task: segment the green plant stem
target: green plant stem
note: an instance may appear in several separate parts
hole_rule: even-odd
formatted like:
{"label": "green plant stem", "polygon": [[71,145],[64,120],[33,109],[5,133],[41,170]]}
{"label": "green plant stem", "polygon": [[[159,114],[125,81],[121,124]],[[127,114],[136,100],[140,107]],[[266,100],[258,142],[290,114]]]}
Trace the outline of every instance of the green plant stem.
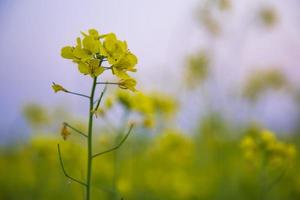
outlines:
{"label": "green plant stem", "polygon": [[102,100],[103,96],[106,91],[107,87],[107,86],[106,84],[102,91],[98,100],[96,100],[97,103],[94,110],[96,111],[98,108]]}
{"label": "green plant stem", "polygon": [[126,140],[130,134],[132,130],[133,126],[133,124],[131,124],[127,133],[124,138],[120,141],[121,142],[112,148],[96,154],[91,157],[94,158],[101,155],[114,151],[121,147],[122,145]]}
{"label": "green plant stem", "polygon": [[58,151],[60,163],[62,169],[65,176],[70,179],[73,180],[73,181],[78,183],[84,186],[86,186],[86,183],[83,182],[70,176],[66,171],[64,167],[63,161],[62,158],[59,143],[57,147],[58,149]]}
{"label": "green plant stem", "polygon": [[65,122],[64,121],[64,125],[68,127],[77,133],[87,138],[88,136],[86,134],[72,126]]}
{"label": "green plant stem", "polygon": [[87,98],[91,98],[89,96],[82,94],[74,92],[68,91],[64,91],[67,93],[79,96]]}
{"label": "green plant stem", "polygon": [[97,82],[97,84],[101,84],[110,85],[108,84],[113,85],[118,85],[121,83],[117,82]]}
{"label": "green plant stem", "polygon": [[87,173],[86,192],[86,200],[90,200],[91,194],[91,186],[92,168],[92,144],[93,126],[93,112],[92,112],[94,105],[94,96],[97,82],[97,78],[96,76],[93,80],[93,84],[92,86],[90,98],[89,113],[88,132],[87,147],[88,145],[87,158]]}

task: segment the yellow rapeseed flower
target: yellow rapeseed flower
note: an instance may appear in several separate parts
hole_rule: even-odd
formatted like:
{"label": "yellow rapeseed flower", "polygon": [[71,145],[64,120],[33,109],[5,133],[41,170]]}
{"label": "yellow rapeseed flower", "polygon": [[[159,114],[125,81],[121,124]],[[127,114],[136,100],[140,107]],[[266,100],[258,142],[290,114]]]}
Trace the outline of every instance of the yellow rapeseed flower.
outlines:
{"label": "yellow rapeseed flower", "polygon": [[[74,46],[66,46],[61,49],[61,56],[66,59],[70,59],[74,62],[77,63],[79,72],[85,75],[89,75],[93,78],[98,76],[103,73],[107,69],[111,69],[111,72],[116,76],[121,79],[130,79],[132,84],[133,82],[127,72],[136,72],[137,57],[132,53],[128,49],[126,41],[118,40],[114,33],[104,34],[103,35],[99,34],[97,30],[91,29],[86,33],[82,32],[83,39],[78,37],[76,41],[77,44]],[[106,68],[101,65],[106,61],[112,66]],[[130,87],[123,87],[121,88],[135,90],[134,85],[130,84]]]}
{"label": "yellow rapeseed flower", "polygon": [[278,140],[273,132],[269,130],[263,130],[254,135],[249,135],[244,137],[241,142],[241,147],[244,153],[244,155],[247,159],[251,160],[256,163],[266,161],[269,166],[277,167],[282,165],[285,161],[290,160],[295,157],[296,153],[296,149],[294,145],[288,144]]}
{"label": "yellow rapeseed flower", "polygon": [[132,79],[133,78],[130,78],[126,79],[122,79],[119,83],[119,87],[123,89],[128,89],[134,92],[136,91],[136,87],[135,89],[136,84],[136,80]]}
{"label": "yellow rapeseed flower", "polygon": [[58,84],[55,84],[53,81],[52,88],[53,89],[55,93],[60,91],[67,92],[68,92],[64,87]]}
{"label": "yellow rapeseed flower", "polygon": [[66,125],[67,124],[63,124],[61,131],[61,136],[62,136],[65,141],[71,133],[69,131]]}

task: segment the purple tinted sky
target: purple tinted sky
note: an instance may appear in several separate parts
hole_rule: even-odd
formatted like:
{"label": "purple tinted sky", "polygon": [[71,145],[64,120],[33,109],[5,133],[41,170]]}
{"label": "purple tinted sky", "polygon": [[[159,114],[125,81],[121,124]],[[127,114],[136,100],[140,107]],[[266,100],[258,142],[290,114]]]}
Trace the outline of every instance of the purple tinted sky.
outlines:
{"label": "purple tinted sky", "polygon": [[[252,25],[252,15],[262,3],[258,0],[246,1],[234,1],[234,6],[230,14],[224,14],[224,31],[222,37],[214,41],[197,24],[194,19],[194,14],[196,7],[202,1],[196,0],[111,0],[104,1],[96,0],[87,1],[79,0],[29,0],[25,1],[7,0],[0,0],[0,47],[1,101],[0,126],[4,129],[1,134],[17,124],[21,115],[19,111],[26,102],[38,102],[44,105],[56,105],[62,103],[66,104],[74,109],[83,110],[80,106],[82,102],[63,95],[55,96],[50,88],[52,80],[60,83],[69,88],[74,88],[78,91],[85,91],[88,87],[88,78],[80,76],[75,67],[71,63],[61,59],[59,54],[61,46],[74,43],[74,39],[79,35],[79,31],[84,31],[90,28],[95,28],[104,33],[114,32],[122,39],[126,39],[130,48],[139,58],[139,70],[136,76],[145,90],[156,88],[176,94],[181,84],[180,79],[186,55],[202,47],[208,47],[215,46],[215,68],[216,74],[214,87],[210,88],[219,108],[228,114],[229,118],[238,118],[241,112],[248,112],[239,106],[233,105],[230,99],[224,98],[253,66],[267,66],[274,65],[282,67],[296,83],[299,79],[300,35],[300,4],[298,0],[264,1],[264,5],[270,3],[280,12],[280,20],[276,30],[267,32]],[[286,115],[292,116],[298,114],[290,99],[279,95],[281,99],[258,106],[257,112],[264,113],[259,117],[268,124],[274,124],[275,128],[290,127],[295,123],[291,120],[284,119]],[[200,112],[193,105],[199,98],[194,94],[192,99],[183,106],[182,117],[178,119],[180,126],[192,126],[186,116],[196,116]]]}

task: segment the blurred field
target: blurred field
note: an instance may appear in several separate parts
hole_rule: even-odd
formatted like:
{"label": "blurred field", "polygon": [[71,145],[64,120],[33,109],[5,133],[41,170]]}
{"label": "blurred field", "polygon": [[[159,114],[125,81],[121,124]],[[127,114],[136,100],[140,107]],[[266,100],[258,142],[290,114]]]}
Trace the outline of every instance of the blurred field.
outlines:
{"label": "blurred field", "polygon": [[[286,154],[273,153],[276,162],[263,162],[260,152],[269,152],[265,149],[261,150],[257,149],[256,153],[249,157],[243,146],[244,136],[259,136],[262,129],[257,125],[251,124],[237,129],[216,113],[212,113],[199,122],[198,128],[192,133],[188,134],[174,128],[164,126],[165,120],[161,115],[155,115],[156,123],[150,128],[145,124],[141,124],[136,127],[126,143],[116,152],[98,157],[93,168],[94,177],[93,198],[98,199],[145,199],[149,200],[166,199],[266,199],[279,200],[286,199],[295,200],[300,198],[300,175],[299,171],[300,163],[294,151],[291,158]],[[50,127],[58,124],[55,120],[57,113],[51,115],[43,108],[36,105],[30,105],[24,110],[33,131],[32,137],[18,145],[11,145],[1,148],[0,164],[0,199],[82,199],[84,191],[82,187],[64,177],[59,162],[56,146],[59,142],[62,147],[62,154],[67,171],[75,177],[83,178],[85,158],[84,145],[81,138],[75,134],[71,134],[67,141],[63,141],[57,132],[40,133],[40,131],[44,126]],[[122,133],[118,126],[110,124],[106,120],[105,127],[98,127],[95,152],[112,147],[119,140]],[[289,136],[284,135],[279,139],[285,143],[292,142],[299,150],[299,139],[297,135],[290,134]],[[73,120],[76,126],[84,130],[84,126],[80,120]],[[245,142],[244,147],[248,148],[249,142]]]}
{"label": "blurred field", "polygon": [[[60,77],[64,83],[79,90],[85,90],[90,82],[76,74],[76,68],[70,68],[58,58],[61,41],[70,40],[71,30],[90,26],[90,21],[101,21],[93,24],[107,30],[113,29],[120,33],[121,37],[130,35],[132,47],[139,60],[136,76],[138,93],[111,89],[105,94],[99,110],[95,111],[94,153],[104,151],[119,144],[131,123],[135,124],[133,131],[121,148],[116,151],[97,157],[93,164],[92,199],[113,200],[300,200],[300,125],[300,91],[299,82],[300,30],[298,24],[300,3],[293,0],[283,1],[255,1],[243,2],[231,0],[191,0],[179,14],[182,1],[163,2],[157,1],[141,5],[135,1],[122,2],[106,1],[100,15],[97,1],[83,7],[79,0],[58,16],[59,20],[39,12],[51,13],[60,2],[49,3],[49,11],[44,5],[32,1],[27,5],[19,4],[17,17],[0,21],[9,28],[16,27],[13,22],[26,15],[30,23],[22,23],[26,40],[14,36],[13,46],[5,45],[0,47],[2,78],[0,86],[2,111],[1,115],[0,168],[0,200],[84,200],[84,188],[65,177],[59,162],[56,144],[60,144],[64,165],[69,174],[81,180],[85,180],[86,168],[86,144],[81,137],[69,129],[62,134],[62,123],[67,122],[83,132],[87,132],[86,107],[83,103],[67,96],[56,101],[50,87],[52,79]],[[82,17],[69,29],[64,26],[75,18],[74,13],[88,16],[94,20]],[[36,22],[46,30],[32,34],[31,29]],[[2,38],[0,42],[11,42],[12,29]],[[0,9],[10,8],[10,4],[6,1]],[[193,24],[185,18],[187,14],[194,19]],[[40,11],[31,15],[31,9]],[[157,11],[157,16],[147,16]],[[111,16],[111,10],[118,16]]]}

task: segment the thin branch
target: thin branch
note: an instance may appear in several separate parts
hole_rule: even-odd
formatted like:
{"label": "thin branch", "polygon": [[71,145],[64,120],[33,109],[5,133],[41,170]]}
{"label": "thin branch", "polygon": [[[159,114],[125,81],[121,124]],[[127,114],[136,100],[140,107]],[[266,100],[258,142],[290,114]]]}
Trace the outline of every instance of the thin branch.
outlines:
{"label": "thin branch", "polygon": [[95,109],[94,108],[95,112],[98,108],[102,100],[103,96],[107,89],[107,84],[105,84],[105,86],[102,91],[98,100],[96,100],[97,103]]}
{"label": "thin branch", "polygon": [[64,125],[70,128],[79,134],[87,138],[88,136],[84,133],[77,129],[65,122],[64,121]]}
{"label": "thin branch", "polygon": [[112,148],[102,152],[96,154],[91,157],[94,158],[101,155],[114,151],[121,147],[122,145],[126,140],[130,134],[132,130],[134,125],[132,124],[131,124],[127,133],[124,138],[123,138],[119,144]]}
{"label": "thin branch", "polygon": [[97,84],[104,84],[109,85],[107,84],[115,85],[119,85],[119,82],[97,82]]}
{"label": "thin branch", "polygon": [[60,164],[62,168],[64,175],[71,180],[73,180],[73,181],[78,183],[84,186],[87,186],[87,184],[70,176],[69,176],[65,170],[61,155],[60,147],[58,143],[58,151],[60,162]]}
{"label": "thin branch", "polygon": [[82,94],[69,91],[64,91],[67,93],[79,96],[84,97],[90,99],[90,97],[86,95]]}

